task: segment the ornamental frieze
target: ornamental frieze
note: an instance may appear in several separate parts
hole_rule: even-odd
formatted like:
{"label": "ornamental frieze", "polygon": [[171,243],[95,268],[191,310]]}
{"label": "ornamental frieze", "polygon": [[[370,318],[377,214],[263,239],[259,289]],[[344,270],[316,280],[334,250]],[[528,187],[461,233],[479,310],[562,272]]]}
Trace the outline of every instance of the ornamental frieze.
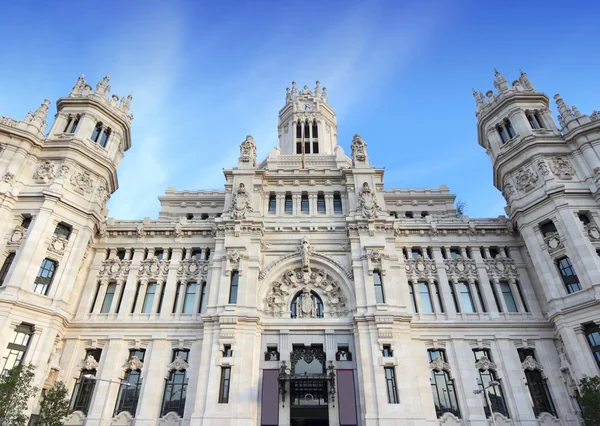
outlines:
{"label": "ornamental frieze", "polygon": [[476,265],[474,260],[465,258],[458,256],[453,259],[444,259],[445,266],[449,279],[478,279],[478,274]]}
{"label": "ornamental frieze", "polygon": [[513,259],[508,258],[504,254],[500,253],[493,259],[483,259],[489,276],[500,279],[516,279],[518,276],[517,268]]}
{"label": "ornamental frieze", "polygon": [[555,157],[552,161],[551,165],[551,169],[554,175],[563,180],[571,180],[575,174],[575,172],[572,166],[568,160],[564,157]]}
{"label": "ornamental frieze", "polygon": [[420,255],[415,259],[409,259],[405,260],[405,268],[409,279],[418,280],[423,280],[427,281],[431,279],[437,279],[437,268],[433,259],[425,259]]}
{"label": "ornamental frieze", "polygon": [[99,271],[99,276],[100,280],[117,281],[124,281],[127,279],[130,269],[131,264],[131,260],[122,260],[118,258],[111,258],[113,259],[108,259],[102,262]]}
{"label": "ornamental frieze", "polygon": [[87,194],[91,194],[93,189],[94,183],[90,173],[86,171],[82,172],[77,172],[72,175],[70,181],[75,191],[83,195]]}
{"label": "ornamental frieze", "polygon": [[525,168],[520,170],[515,178],[517,189],[521,191],[529,192],[535,187],[538,180],[538,176],[529,168]]}
{"label": "ornamental frieze", "polygon": [[199,280],[203,281],[207,279],[208,272],[209,268],[209,261],[205,260],[198,260],[194,258],[186,259],[181,261],[179,265],[177,271],[177,276],[179,281],[186,282],[195,281]]}
{"label": "ornamental frieze", "polygon": [[34,173],[33,177],[36,181],[40,181],[46,183],[47,183],[54,179],[56,175],[55,172],[55,168],[54,164],[49,161],[44,161],[39,165]]}
{"label": "ornamental frieze", "polygon": [[168,272],[169,264],[169,260],[158,260],[156,257],[151,259],[147,259],[142,261],[139,267],[138,274],[138,279],[157,280],[165,280]]}

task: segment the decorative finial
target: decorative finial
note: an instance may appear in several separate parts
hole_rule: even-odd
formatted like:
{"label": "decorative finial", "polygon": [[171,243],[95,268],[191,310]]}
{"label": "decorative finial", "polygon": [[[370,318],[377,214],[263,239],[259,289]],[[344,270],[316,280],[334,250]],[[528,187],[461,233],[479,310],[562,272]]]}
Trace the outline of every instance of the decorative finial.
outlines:
{"label": "decorative finial", "polygon": [[524,71],[521,68],[520,73],[519,81],[524,89],[529,90],[535,90],[529,79]]}
{"label": "decorative finial", "polygon": [[482,94],[480,97],[480,95],[473,87],[472,92],[475,99],[476,103],[478,109],[484,106],[484,101],[483,103]]}
{"label": "decorative finial", "polygon": [[495,76],[494,86],[496,87],[499,92],[504,92],[504,91],[509,89],[508,82],[496,68],[494,68]]}

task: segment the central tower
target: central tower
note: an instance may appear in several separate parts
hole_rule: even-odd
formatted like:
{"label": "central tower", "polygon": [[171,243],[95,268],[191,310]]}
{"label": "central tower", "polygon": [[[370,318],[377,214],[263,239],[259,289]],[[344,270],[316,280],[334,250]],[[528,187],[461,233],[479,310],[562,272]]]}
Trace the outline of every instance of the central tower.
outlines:
{"label": "central tower", "polygon": [[334,155],[337,144],[337,122],[334,110],[327,103],[327,93],[325,87],[321,88],[318,80],[313,91],[309,90],[306,85],[301,91],[296,87],[296,82],[292,82],[292,88],[286,88],[286,104],[279,112],[278,129],[280,154],[287,155],[302,154],[302,145],[304,140],[304,155]]}

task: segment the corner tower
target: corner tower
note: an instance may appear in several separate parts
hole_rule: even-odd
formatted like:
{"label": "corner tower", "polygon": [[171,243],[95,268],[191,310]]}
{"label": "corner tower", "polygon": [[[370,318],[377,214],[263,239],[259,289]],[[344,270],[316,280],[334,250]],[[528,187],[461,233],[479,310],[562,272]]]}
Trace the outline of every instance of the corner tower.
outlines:
{"label": "corner tower", "polygon": [[[522,237],[526,250],[521,251],[523,258],[536,271],[538,291],[542,308],[556,328],[568,351],[578,347],[576,335],[596,318],[599,302],[596,296],[600,290],[600,209],[600,114],[596,111],[588,116],[567,105],[559,95],[555,95],[558,109],[558,126],[549,114],[549,96],[536,90],[523,71],[510,87],[504,77],[496,70],[495,86],[498,92],[488,91],[486,95],[473,91],[477,106],[479,144],[485,148],[492,162],[495,186],[502,191],[507,203],[507,211]],[[587,355],[574,351],[568,355],[579,370],[577,375],[595,375],[595,368],[589,361]]]}
{"label": "corner tower", "polygon": [[302,141],[304,141],[304,155],[334,155],[337,144],[337,122],[335,112],[327,103],[327,93],[325,87],[321,88],[319,80],[312,92],[306,85],[301,91],[296,86],[296,82],[292,82],[292,88],[286,88],[285,106],[279,111],[278,129],[280,153],[284,155],[302,155]]}

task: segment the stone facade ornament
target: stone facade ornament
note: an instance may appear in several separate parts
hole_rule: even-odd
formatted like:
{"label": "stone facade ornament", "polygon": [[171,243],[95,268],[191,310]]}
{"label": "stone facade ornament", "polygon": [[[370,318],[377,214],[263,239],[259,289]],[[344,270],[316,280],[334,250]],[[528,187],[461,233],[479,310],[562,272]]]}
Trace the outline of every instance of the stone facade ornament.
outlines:
{"label": "stone facade ornament", "polygon": [[161,426],[181,426],[182,422],[182,420],[180,416],[175,412],[170,412],[166,414],[166,415],[159,419],[158,425]]}
{"label": "stone facade ornament", "polygon": [[552,172],[560,179],[565,180],[571,180],[575,174],[573,167],[567,159],[563,157],[555,157],[552,162],[551,165]]}
{"label": "stone facade ornament", "polygon": [[513,197],[515,192],[514,188],[511,183],[507,183],[504,185],[504,189],[503,194],[508,203],[509,202],[511,201]]}
{"label": "stone facade ornament", "polygon": [[531,356],[527,356],[521,365],[524,370],[534,370],[543,371],[543,366],[536,360]]}
{"label": "stone facade ornament", "polygon": [[301,256],[302,264],[304,270],[309,272],[310,268],[310,257],[313,252],[313,248],[311,247],[307,237],[305,236],[302,241],[298,249]]}
{"label": "stone facade ornament", "polygon": [[205,260],[198,260],[194,258],[190,258],[181,261],[178,267],[177,272],[177,276],[179,281],[184,282],[196,281],[198,280],[205,281],[207,278],[209,267],[209,261]]}
{"label": "stone facade ornament", "polygon": [[339,317],[344,315],[348,312],[347,299],[343,292],[339,283],[326,273],[324,270],[313,268],[307,271],[302,268],[290,269],[286,271],[272,283],[266,297],[266,310],[268,315],[277,317],[281,317],[285,312],[289,312],[289,306],[293,296],[297,294],[301,289],[303,292],[313,290],[320,295],[324,305],[326,315],[334,317]]}
{"label": "stone facade ornament", "polygon": [[141,279],[145,278],[149,281],[165,281],[168,272],[169,264],[169,260],[160,260],[155,257],[141,261],[138,271],[138,277]]}
{"label": "stone facade ornament", "polygon": [[12,184],[13,181],[15,176],[14,174],[10,172],[6,172],[3,176],[1,180],[8,183],[8,184]]}
{"label": "stone facade ornament", "polygon": [[584,226],[584,231],[587,233],[588,237],[592,240],[599,240],[600,238],[600,231],[598,227],[592,224],[589,224]]}
{"label": "stone facade ornament", "polygon": [[83,370],[96,370],[99,366],[99,364],[93,356],[94,355],[88,355],[80,365],[79,367]]}
{"label": "stone facade ornament", "polygon": [[297,299],[297,318],[316,318],[317,307],[315,301],[311,292],[308,288],[304,288],[302,292]]}
{"label": "stone facade ornament", "polygon": [[248,135],[244,141],[240,146],[240,156],[238,160],[241,163],[248,163],[252,168],[256,167],[256,159],[257,153],[256,155],[257,148],[256,150],[256,145],[252,136]]}
{"label": "stone facade ornament", "polygon": [[41,182],[47,183],[54,179],[56,175],[55,173],[54,166],[50,161],[45,161],[39,165],[34,173],[33,178],[38,181],[43,181]]}
{"label": "stone facade ornament", "polygon": [[62,236],[53,235],[50,243],[48,247],[49,251],[57,254],[62,256],[63,255],[65,250],[68,243],[68,240]]}
{"label": "stone facade ornament", "polygon": [[232,205],[229,210],[229,212],[232,218],[237,220],[244,219],[247,213],[253,211],[250,200],[250,198],[246,191],[244,183],[240,183],[237,191],[233,195]]}
{"label": "stone facade ornament", "polygon": [[106,182],[103,179],[96,191],[95,199],[103,206],[106,204],[110,197],[110,194],[107,188]]}
{"label": "stone facade ornament", "polygon": [[552,253],[563,248],[564,247],[559,235],[557,232],[549,232],[544,236],[544,240],[548,249],[548,253]]}
{"label": "stone facade ornament", "polygon": [[189,368],[189,364],[182,358],[178,357],[176,357],[174,361],[167,365],[167,369],[169,373],[174,370],[179,371],[177,372],[185,370]]}
{"label": "stone facade ornament", "polygon": [[474,260],[458,256],[453,259],[444,259],[445,267],[447,272],[448,278],[457,280],[466,279],[466,280],[473,279],[478,280],[479,278],[476,265]]}
{"label": "stone facade ornament", "polygon": [[507,257],[501,252],[493,259],[484,259],[484,261],[489,277],[499,279],[518,279],[518,275],[517,268],[515,264],[514,260]]}
{"label": "stone facade ornament", "polygon": [[351,143],[351,146],[353,165],[356,165],[357,162],[365,162],[367,159],[366,146],[368,145],[364,142],[359,134],[355,134]]}
{"label": "stone facade ornament", "polygon": [[359,196],[359,206],[360,212],[362,216],[369,219],[376,218],[381,210],[374,195],[371,190],[367,182],[364,182],[361,192]]}
{"label": "stone facade ornament", "polygon": [[24,229],[21,225],[17,225],[11,234],[8,241],[9,244],[19,244],[22,240],[26,232],[25,227]]}
{"label": "stone facade ornament", "polygon": [[407,274],[407,276],[411,279],[419,281],[420,280],[428,281],[432,279],[437,279],[437,268],[433,259],[425,259],[419,255],[417,259],[405,259],[405,267]]}
{"label": "stone facade ornament", "polygon": [[547,164],[543,159],[539,159],[537,162],[538,168],[542,176],[546,176],[550,174],[550,171]]}
{"label": "stone facade ornament", "polygon": [[90,173],[86,171],[82,172],[79,172],[72,175],[70,181],[74,188],[77,193],[84,194],[90,194],[92,191],[94,185],[93,180]]}
{"label": "stone facade ornament", "polygon": [[485,370],[483,371],[493,370],[493,371],[497,370],[497,365],[488,358],[484,356],[483,356],[475,363],[475,367],[479,370]]}
{"label": "stone facade ornament", "polygon": [[516,185],[518,190],[528,192],[534,188],[539,178],[531,169],[526,168],[520,170],[517,175],[515,179],[516,181]]}
{"label": "stone facade ornament", "polygon": [[137,237],[141,238],[145,238],[147,235],[147,233],[144,228],[144,224],[143,223],[139,223],[136,229],[136,233]]}
{"label": "stone facade ornament", "polygon": [[132,356],[127,362],[122,365],[124,371],[129,370],[135,371],[136,370],[142,370],[144,364],[143,363],[137,356]]}
{"label": "stone facade ornament", "polygon": [[381,250],[373,249],[367,251],[367,257],[369,258],[371,262],[376,264],[380,264],[384,256]]}
{"label": "stone facade ornament", "polygon": [[451,370],[451,369],[450,365],[446,362],[442,360],[442,358],[438,356],[434,360],[430,362],[429,367],[432,371],[433,370],[440,372],[444,371],[450,374]]}
{"label": "stone facade ornament", "polygon": [[100,267],[98,276],[101,281],[110,281],[125,282],[129,274],[131,264],[131,260],[122,260],[118,258],[111,258],[103,261]]}

